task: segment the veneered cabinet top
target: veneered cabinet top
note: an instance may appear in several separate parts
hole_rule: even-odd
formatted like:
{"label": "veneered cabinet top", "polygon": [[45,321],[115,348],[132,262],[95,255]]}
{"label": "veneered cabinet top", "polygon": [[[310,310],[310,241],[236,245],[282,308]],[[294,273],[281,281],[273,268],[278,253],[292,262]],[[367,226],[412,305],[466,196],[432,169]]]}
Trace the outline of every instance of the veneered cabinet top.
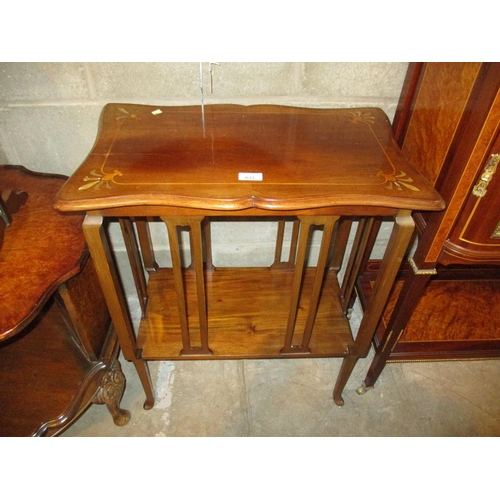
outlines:
{"label": "veneered cabinet top", "polygon": [[52,206],[55,195],[67,179],[63,176],[33,172],[20,166],[0,165],[0,191],[24,192],[28,195],[25,203],[12,217],[12,223],[5,231],[3,244],[0,250],[0,342],[19,332],[34,319],[48,299],[60,285],[79,272],[87,256],[87,252],[82,229],[83,214],[61,214],[54,210]]}
{"label": "veneered cabinet top", "polygon": [[195,209],[238,211],[251,208],[271,211],[313,209],[322,207],[367,206],[417,210],[440,210],[444,206],[441,197],[432,187],[404,158],[394,140],[387,116],[379,108],[316,109],[275,106],[253,106],[221,105],[178,107],[162,107],[126,104],[107,104],[102,113],[98,137],[90,154],[58,194],[55,207],[63,211],[95,210],[131,206],[165,206]]}

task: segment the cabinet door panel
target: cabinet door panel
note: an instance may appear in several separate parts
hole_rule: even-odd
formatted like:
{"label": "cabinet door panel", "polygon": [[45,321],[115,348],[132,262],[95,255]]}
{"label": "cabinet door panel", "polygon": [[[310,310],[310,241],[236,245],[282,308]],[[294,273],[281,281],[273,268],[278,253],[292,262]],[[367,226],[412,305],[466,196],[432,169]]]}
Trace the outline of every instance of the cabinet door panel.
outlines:
{"label": "cabinet door panel", "polygon": [[429,181],[434,185],[442,169],[460,123],[466,112],[468,101],[481,69],[482,63],[459,63],[431,62],[425,64],[418,95],[415,100],[405,137],[402,143],[401,148],[406,158],[410,160]]}
{"label": "cabinet door panel", "polygon": [[468,261],[484,263],[500,262],[500,134],[498,134],[486,160],[479,173],[468,199],[444,248],[445,260],[451,256]]}

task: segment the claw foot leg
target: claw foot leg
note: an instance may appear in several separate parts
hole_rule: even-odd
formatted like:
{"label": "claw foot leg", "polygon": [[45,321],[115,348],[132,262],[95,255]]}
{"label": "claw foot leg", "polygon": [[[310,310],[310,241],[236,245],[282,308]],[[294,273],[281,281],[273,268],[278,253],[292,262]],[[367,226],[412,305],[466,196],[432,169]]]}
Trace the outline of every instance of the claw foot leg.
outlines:
{"label": "claw foot leg", "polygon": [[99,390],[94,398],[93,402],[99,404],[106,404],[116,426],[121,426],[126,425],[130,419],[130,412],[120,408],[119,404],[124,392],[125,384],[125,379],[119,361],[115,360],[112,367],[103,377]]}

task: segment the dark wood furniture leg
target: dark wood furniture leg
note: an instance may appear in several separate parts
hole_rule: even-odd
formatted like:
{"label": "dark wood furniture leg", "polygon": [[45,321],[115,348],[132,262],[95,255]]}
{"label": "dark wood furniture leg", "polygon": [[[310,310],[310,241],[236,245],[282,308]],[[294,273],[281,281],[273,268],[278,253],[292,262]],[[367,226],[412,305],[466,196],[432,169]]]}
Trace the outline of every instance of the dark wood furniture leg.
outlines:
{"label": "dark wood furniture leg", "polygon": [[122,426],[129,422],[131,413],[120,408],[119,404],[123,394],[125,386],[125,379],[119,362],[116,358],[111,368],[105,375],[102,380],[98,392],[94,397],[93,402],[99,404],[106,404],[107,407],[112,416],[114,423],[119,426]]}
{"label": "dark wood furniture leg", "polygon": [[413,273],[406,279],[394,310],[397,314],[393,313],[379,345],[376,349],[376,353],[365,378],[363,385],[357,390],[358,394],[362,394],[373,387],[385,366],[394,347],[397,343],[402,334],[418,303],[419,298],[423,295],[425,289],[431,277],[435,272],[433,269],[421,270],[414,269]]}
{"label": "dark wood furniture leg", "polygon": [[103,217],[99,215],[86,215],[83,225],[83,231],[96,268],[99,279],[115,330],[124,356],[126,360],[132,361],[137,371],[146,395],[146,400],[144,404],[144,409],[151,409],[154,404],[154,394],[149,369],[146,362],[142,359],[138,350],[131,320],[129,316],[125,298],[111,251],[106,233],[103,226]]}
{"label": "dark wood furniture leg", "polygon": [[411,212],[406,210],[400,210],[396,216],[393,230],[385,252],[380,271],[375,283],[373,292],[366,309],[352,349],[344,359],[333,393],[334,400],[337,405],[343,406],[342,392],[359,358],[366,357],[369,351],[372,338],[379,322],[395,278],[403,259],[414,230],[414,222],[411,216]]}

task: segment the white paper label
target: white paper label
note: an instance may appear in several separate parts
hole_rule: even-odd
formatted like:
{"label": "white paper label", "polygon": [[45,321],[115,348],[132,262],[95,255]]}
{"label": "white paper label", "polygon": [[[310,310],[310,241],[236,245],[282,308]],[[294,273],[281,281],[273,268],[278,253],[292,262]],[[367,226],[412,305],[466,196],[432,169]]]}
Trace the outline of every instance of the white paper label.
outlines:
{"label": "white paper label", "polygon": [[240,172],[238,175],[238,180],[243,181],[262,181],[263,179],[263,174],[261,173],[248,173]]}

